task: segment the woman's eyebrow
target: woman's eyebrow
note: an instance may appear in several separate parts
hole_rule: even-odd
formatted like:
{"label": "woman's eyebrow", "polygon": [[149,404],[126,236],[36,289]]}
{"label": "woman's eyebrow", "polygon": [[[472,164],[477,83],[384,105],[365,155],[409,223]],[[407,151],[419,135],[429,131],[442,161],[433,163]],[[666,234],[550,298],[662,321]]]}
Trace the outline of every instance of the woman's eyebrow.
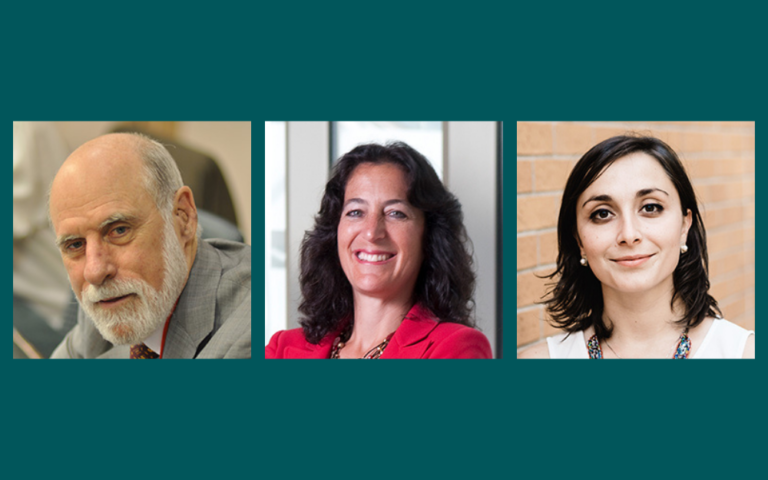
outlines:
{"label": "woman's eyebrow", "polygon": [[[611,196],[604,194],[591,197],[584,202],[582,208],[588,203],[594,201],[605,202],[609,202],[613,200]],[[646,188],[638,191],[636,195],[637,198],[643,197],[657,191],[665,194],[669,196],[667,192],[661,189],[657,188]]]}
{"label": "woman's eyebrow", "polygon": [[636,196],[639,197],[645,196],[650,194],[656,191],[661,192],[668,196],[670,195],[665,191],[661,189],[657,188],[647,188],[638,191]]}
{"label": "woman's eyebrow", "polygon": [[343,205],[343,208],[345,208],[350,204],[355,203],[366,204],[368,203],[364,200],[360,198],[350,198],[352,199],[348,199]]}
{"label": "woman's eyebrow", "polygon": [[591,197],[585,201],[581,208],[583,208],[586,204],[590,202],[595,201],[604,202],[602,201],[608,202],[612,201],[612,197],[608,195],[604,194],[600,195],[598,195]]}
{"label": "woman's eyebrow", "polygon": [[[369,203],[365,200],[360,198],[351,198],[344,203],[343,207],[345,207],[352,203],[358,203],[366,205]],[[409,205],[406,200],[398,199],[392,199],[384,202],[383,205],[388,206],[394,204],[402,204]]]}

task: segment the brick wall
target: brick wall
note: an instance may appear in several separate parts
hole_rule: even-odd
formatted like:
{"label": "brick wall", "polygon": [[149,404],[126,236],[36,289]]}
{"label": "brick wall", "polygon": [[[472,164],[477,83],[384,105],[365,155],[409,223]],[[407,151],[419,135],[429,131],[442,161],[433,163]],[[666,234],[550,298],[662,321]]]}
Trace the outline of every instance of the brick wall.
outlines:
{"label": "brick wall", "polygon": [[754,122],[518,122],[517,128],[517,348],[537,342],[558,332],[547,323],[544,308],[536,304],[546,292],[545,280],[535,276],[554,271],[557,252],[556,226],[562,192],[571,169],[578,159],[595,144],[612,136],[633,132],[655,136],[669,144],[681,158],[694,186],[707,232],[710,266],[711,294],[719,303],[725,318],[749,329],[755,329],[755,240],[755,127]]}

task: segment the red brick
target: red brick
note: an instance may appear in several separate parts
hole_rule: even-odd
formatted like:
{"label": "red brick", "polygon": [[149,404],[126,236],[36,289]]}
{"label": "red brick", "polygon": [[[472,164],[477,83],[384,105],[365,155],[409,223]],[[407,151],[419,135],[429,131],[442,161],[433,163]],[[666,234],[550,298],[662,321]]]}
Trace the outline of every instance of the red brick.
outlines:
{"label": "red brick", "polygon": [[538,278],[543,275],[551,272],[543,269],[532,272],[528,272],[517,274],[517,307],[519,308],[530,305],[533,305],[540,301],[545,294],[547,289],[546,284],[550,282],[547,278]]}
{"label": "red brick", "polygon": [[537,262],[537,235],[529,235],[527,236],[519,236],[517,239],[517,271],[535,266]]}
{"label": "red brick", "polygon": [[714,283],[713,283],[709,293],[716,299],[727,298],[741,292],[745,289],[745,275],[743,274],[736,277]]}
{"label": "red brick", "polygon": [[535,169],[535,189],[538,191],[564,190],[566,182],[574,164],[574,163],[568,160],[536,160],[534,167]]}
{"label": "red brick", "polygon": [[517,161],[517,193],[525,193],[533,191],[532,172],[532,162],[528,161]]}
{"label": "red brick", "polygon": [[730,300],[730,302],[724,305],[722,303],[720,306],[726,319],[732,318],[736,318],[740,315],[745,312],[746,303],[744,298],[738,298]]}
{"label": "red brick", "polygon": [[590,126],[570,123],[561,123],[555,125],[555,153],[562,154],[584,155],[594,144],[592,137],[592,130]]}
{"label": "red brick", "polygon": [[744,267],[745,263],[745,252],[740,251],[735,253],[729,254],[724,257],[714,259],[710,258],[710,278],[716,281],[719,276],[724,275],[730,272],[738,270]]}
{"label": "red brick", "polygon": [[751,158],[742,159],[744,170],[743,168],[744,173],[753,174],[755,171],[755,164],[754,157],[749,157]]}
{"label": "red brick", "polygon": [[664,130],[662,131],[655,132],[657,137],[669,145],[673,150],[679,154],[684,151],[683,146],[684,146],[683,139],[683,133],[679,131],[673,130]]}
{"label": "red brick", "polygon": [[517,203],[517,232],[552,227],[556,226],[560,200],[560,195],[546,195],[540,196],[519,197]]}
{"label": "red brick", "polygon": [[552,123],[517,122],[517,156],[528,155],[552,154]]}
{"label": "red brick", "polygon": [[541,233],[539,236],[539,264],[547,264],[556,262],[558,253],[558,240],[556,231],[550,231],[552,232]]}
{"label": "red brick", "polygon": [[541,311],[540,307],[535,309],[520,313],[517,316],[517,348],[536,341],[540,338],[540,319]]}
{"label": "red brick", "polygon": [[734,207],[710,208],[700,208],[705,226],[708,230],[716,228],[721,226],[739,223],[744,219],[744,207],[738,206],[732,206]]}
{"label": "red brick", "polygon": [[593,129],[594,135],[593,143],[595,145],[603,141],[615,136],[626,135],[630,130],[622,128],[600,127],[596,127]]}
{"label": "red brick", "polygon": [[683,151],[693,153],[700,152],[704,151],[705,139],[705,135],[697,132],[686,132],[683,136]]}

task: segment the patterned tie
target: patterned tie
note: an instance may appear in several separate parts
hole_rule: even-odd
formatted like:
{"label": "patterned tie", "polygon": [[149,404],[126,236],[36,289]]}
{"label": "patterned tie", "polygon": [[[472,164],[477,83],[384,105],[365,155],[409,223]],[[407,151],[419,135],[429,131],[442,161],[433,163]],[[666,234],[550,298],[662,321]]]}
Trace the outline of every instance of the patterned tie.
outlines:
{"label": "patterned tie", "polygon": [[130,359],[155,359],[159,358],[159,355],[148,347],[143,343],[138,344],[130,346]]}

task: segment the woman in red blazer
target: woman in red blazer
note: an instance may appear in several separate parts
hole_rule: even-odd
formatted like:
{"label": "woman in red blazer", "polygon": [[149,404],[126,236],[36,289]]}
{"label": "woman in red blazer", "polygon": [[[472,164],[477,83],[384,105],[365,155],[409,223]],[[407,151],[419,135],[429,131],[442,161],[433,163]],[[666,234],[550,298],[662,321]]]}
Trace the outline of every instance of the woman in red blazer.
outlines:
{"label": "woman in red blazer", "polygon": [[393,143],[385,146],[374,144],[358,146],[339,160],[327,185],[314,229],[306,234],[301,249],[301,284],[303,300],[298,310],[305,316],[300,322],[303,328],[275,333],[265,350],[265,358],[492,358],[490,346],[484,335],[476,330],[471,316],[475,279],[459,202],[443,185],[425,157],[404,143]]}

